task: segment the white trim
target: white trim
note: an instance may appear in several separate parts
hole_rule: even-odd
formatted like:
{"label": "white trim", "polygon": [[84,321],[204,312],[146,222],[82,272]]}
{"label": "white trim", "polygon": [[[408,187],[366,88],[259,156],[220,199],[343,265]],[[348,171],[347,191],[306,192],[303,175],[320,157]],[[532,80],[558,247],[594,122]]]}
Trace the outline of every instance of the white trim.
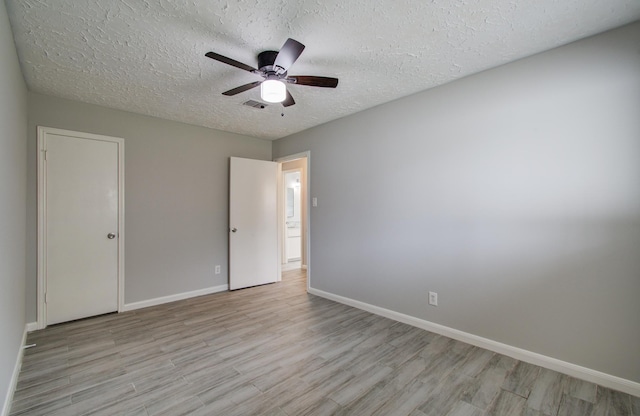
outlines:
{"label": "white trim", "polygon": [[23,359],[24,347],[26,343],[27,332],[28,332],[27,328],[29,324],[28,323],[25,327],[19,349],[12,376],[8,387],[3,406],[2,411],[0,415],[4,416],[8,416],[11,409],[11,406],[21,368],[21,366]]}
{"label": "white trim", "polygon": [[609,388],[640,397],[640,383],[618,377],[557,359],[485,338],[401,313],[317,289],[311,288],[307,291],[315,295],[360,309],[397,321],[495,352],[532,364],[536,365]]}
{"label": "white trim", "polygon": [[276,194],[277,202],[276,206],[277,218],[277,242],[278,240],[277,253],[278,261],[276,282],[280,282],[282,279],[282,262],[284,250],[284,240],[286,237],[283,233],[283,212],[284,208],[283,203],[284,196],[283,192],[284,176],[281,163],[277,163]]}
{"label": "white trim", "polygon": [[194,291],[181,293],[157,298],[141,301],[123,305],[121,312],[129,311],[144,308],[158,305],[191,298],[225,291],[229,291],[229,287],[226,283],[225,285],[216,286]]}
{"label": "white trim", "polygon": [[303,151],[305,152],[301,152],[289,155],[284,156],[274,159],[275,162],[283,163],[284,162],[295,160],[307,157],[307,159],[310,155],[310,151]]}
{"label": "white trim", "polygon": [[38,215],[37,238],[38,242],[37,267],[37,329],[46,328],[45,288],[46,280],[46,220],[46,180],[45,157],[45,139],[47,134],[55,134],[94,140],[113,142],[117,144],[118,150],[118,196],[119,204],[118,227],[118,291],[117,295],[118,301],[118,312],[122,311],[124,306],[124,252],[125,229],[124,223],[124,139],[120,138],[47,127],[37,126],[37,132],[38,150],[37,154],[38,170]]}
{"label": "white trim", "polygon": [[37,160],[38,172],[37,195],[38,214],[37,229],[37,325],[38,329],[42,329],[46,327],[46,317],[44,305],[45,290],[44,277],[46,268],[45,265],[45,259],[46,235],[45,231],[46,203],[45,157],[44,146],[44,128],[38,126],[37,131]]}
{"label": "white trim", "polygon": [[[285,162],[303,158],[306,158],[306,174],[305,195],[306,199],[305,242],[306,265],[301,266],[303,269],[307,270],[307,291],[311,290],[311,269],[310,265],[311,261],[311,247],[310,243],[311,229],[311,183],[311,157],[310,150],[298,153],[280,157],[273,160],[280,164]],[[284,244],[284,241],[280,240],[280,244]],[[279,259],[283,256],[280,254]]]}
{"label": "white trim", "polygon": [[26,331],[28,332],[32,332],[38,329],[38,323],[36,322],[31,322],[26,324]]}
{"label": "white trim", "polygon": [[124,170],[125,166],[124,143],[124,139],[116,139],[118,144],[118,202],[119,200],[118,215],[118,312],[121,312],[124,306],[125,298],[125,174]]}

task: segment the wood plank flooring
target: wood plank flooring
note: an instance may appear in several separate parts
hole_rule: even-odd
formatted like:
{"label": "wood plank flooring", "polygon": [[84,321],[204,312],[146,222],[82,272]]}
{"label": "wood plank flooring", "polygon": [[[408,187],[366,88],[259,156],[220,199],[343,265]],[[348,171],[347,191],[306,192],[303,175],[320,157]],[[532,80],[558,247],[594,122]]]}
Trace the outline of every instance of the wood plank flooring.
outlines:
{"label": "wood plank flooring", "polygon": [[28,343],[38,345],[26,351],[10,415],[123,415],[132,416],[181,415],[294,415],[527,416],[591,416],[640,415],[640,399],[541,368],[318,297],[307,294],[304,271],[288,271],[280,283],[200,297],[144,309],[61,324],[29,334]]}

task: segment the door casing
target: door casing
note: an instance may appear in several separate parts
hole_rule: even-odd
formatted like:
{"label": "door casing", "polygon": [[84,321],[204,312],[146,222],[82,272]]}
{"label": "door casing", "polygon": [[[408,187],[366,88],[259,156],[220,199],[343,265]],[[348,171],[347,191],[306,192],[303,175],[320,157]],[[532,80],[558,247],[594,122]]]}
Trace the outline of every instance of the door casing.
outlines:
{"label": "door casing", "polygon": [[37,129],[38,151],[38,216],[37,239],[38,243],[37,280],[37,329],[43,329],[47,325],[45,299],[46,277],[46,232],[47,228],[46,193],[46,169],[45,162],[46,158],[45,139],[48,134],[70,136],[81,139],[98,140],[116,143],[118,150],[118,221],[117,230],[118,234],[117,243],[118,247],[117,286],[118,312],[122,311],[124,304],[124,243],[125,239],[124,230],[124,139],[113,137],[40,126]]}

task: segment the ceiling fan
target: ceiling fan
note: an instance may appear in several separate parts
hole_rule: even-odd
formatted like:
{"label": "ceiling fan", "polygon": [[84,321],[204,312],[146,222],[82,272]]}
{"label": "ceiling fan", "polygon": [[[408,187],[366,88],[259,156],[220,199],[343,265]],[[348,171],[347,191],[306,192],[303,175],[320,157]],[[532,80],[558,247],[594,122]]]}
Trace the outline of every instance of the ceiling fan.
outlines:
{"label": "ceiling fan", "polygon": [[279,52],[273,51],[265,51],[258,54],[258,69],[213,52],[209,52],[204,55],[210,58],[261,76],[263,80],[257,81],[240,86],[221,93],[227,96],[232,96],[261,85],[261,98],[265,101],[273,103],[281,102],[284,107],[294,105],[295,101],[287,89],[285,83],[328,88],[336,88],[338,82],[337,78],[313,76],[288,76],[288,70],[301,54],[305,47],[303,44],[289,37]]}

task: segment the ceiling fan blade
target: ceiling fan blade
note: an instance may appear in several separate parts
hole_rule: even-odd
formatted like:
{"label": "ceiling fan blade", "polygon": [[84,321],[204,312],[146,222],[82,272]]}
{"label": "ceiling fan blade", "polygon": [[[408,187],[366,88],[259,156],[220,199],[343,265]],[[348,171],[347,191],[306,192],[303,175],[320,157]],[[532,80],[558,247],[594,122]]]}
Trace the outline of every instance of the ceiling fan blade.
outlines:
{"label": "ceiling fan blade", "polygon": [[287,77],[287,81],[292,82],[296,84],[303,85],[319,87],[332,88],[336,88],[338,84],[338,79],[336,78],[325,77],[313,76],[291,76]]}
{"label": "ceiling fan blade", "polygon": [[287,89],[286,98],[282,103],[282,104],[284,107],[288,107],[295,104],[295,101]]}
{"label": "ceiling fan blade", "polygon": [[251,83],[240,86],[224,92],[221,94],[228,96],[232,96],[259,86],[263,81],[256,81]]}
{"label": "ceiling fan blade", "polygon": [[282,47],[278,53],[274,62],[274,66],[281,68],[281,71],[277,72],[283,73],[287,71],[291,66],[298,58],[306,46],[297,41],[293,39],[289,38]]}
{"label": "ceiling fan blade", "polygon": [[257,71],[257,69],[245,64],[224,56],[218,54],[213,52],[209,52],[204,55],[210,58],[244,70],[251,72]]}

